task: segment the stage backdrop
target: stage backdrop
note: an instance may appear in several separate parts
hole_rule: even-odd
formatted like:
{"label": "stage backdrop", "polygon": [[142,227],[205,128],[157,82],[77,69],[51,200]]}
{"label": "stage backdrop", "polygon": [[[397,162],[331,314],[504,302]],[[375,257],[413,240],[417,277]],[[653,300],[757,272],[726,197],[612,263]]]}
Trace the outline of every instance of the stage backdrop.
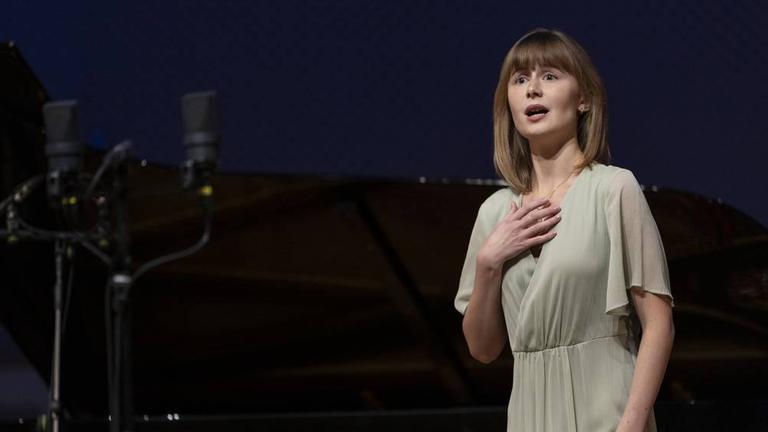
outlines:
{"label": "stage backdrop", "polygon": [[759,1],[598,2],[430,1],[240,1],[186,0],[155,2],[116,1],[26,2],[15,0],[0,17],[0,37],[16,41],[54,97],[80,99],[85,138],[101,148],[126,137],[136,140],[139,155],[155,162],[174,164],[182,158],[179,97],[186,92],[211,88],[220,91],[224,170],[236,171],[452,179],[492,177],[491,100],[501,62],[511,43],[535,26],[557,27],[573,35],[587,48],[607,86],[613,163],[633,170],[640,182],[693,191],[720,199],[768,224],[768,201],[758,197],[768,184],[763,164],[768,154],[768,79],[768,34],[764,30],[768,5]]}

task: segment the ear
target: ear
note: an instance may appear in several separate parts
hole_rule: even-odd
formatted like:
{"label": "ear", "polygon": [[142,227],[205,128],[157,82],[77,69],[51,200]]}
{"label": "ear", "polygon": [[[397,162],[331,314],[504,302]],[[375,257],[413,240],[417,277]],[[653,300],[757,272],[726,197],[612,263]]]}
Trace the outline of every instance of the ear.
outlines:
{"label": "ear", "polygon": [[589,109],[589,105],[586,103],[585,98],[581,92],[579,98],[578,109],[581,111],[585,111]]}
{"label": "ear", "polygon": [[583,113],[589,111],[589,104],[587,104],[583,96],[581,96],[579,100],[578,109],[578,111]]}

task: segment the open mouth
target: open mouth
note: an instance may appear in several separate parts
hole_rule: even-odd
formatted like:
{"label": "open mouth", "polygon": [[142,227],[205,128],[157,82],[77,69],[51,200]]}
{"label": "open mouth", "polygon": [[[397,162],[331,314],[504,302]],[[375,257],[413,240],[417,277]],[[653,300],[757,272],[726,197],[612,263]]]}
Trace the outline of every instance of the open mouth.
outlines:
{"label": "open mouth", "polygon": [[540,105],[534,105],[528,107],[525,112],[525,115],[529,117],[546,114],[549,110],[545,107]]}

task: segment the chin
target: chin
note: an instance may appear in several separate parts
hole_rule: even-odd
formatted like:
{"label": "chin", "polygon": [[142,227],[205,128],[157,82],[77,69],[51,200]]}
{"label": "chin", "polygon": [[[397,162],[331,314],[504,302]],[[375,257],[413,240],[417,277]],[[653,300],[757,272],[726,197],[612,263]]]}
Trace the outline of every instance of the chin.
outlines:
{"label": "chin", "polygon": [[524,128],[519,128],[518,131],[521,135],[527,139],[545,136],[564,134],[568,130],[569,126],[568,124],[558,124],[555,122],[539,122],[534,124],[526,124]]}
{"label": "chin", "polygon": [[518,129],[519,134],[528,140],[544,137],[550,136],[556,134],[557,130],[550,128],[543,128],[535,130],[528,130],[522,131]]}
{"label": "chin", "polygon": [[537,141],[541,145],[548,147],[552,145],[562,145],[568,138],[568,134],[565,130],[552,128],[548,127],[533,131],[527,130],[523,132],[519,131],[520,135],[529,141],[529,146],[531,140]]}

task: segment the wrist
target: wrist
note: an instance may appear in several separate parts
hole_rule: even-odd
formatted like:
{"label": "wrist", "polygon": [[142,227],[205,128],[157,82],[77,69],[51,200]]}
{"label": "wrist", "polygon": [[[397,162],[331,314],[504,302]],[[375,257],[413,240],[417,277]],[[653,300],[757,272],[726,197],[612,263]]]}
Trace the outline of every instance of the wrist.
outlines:
{"label": "wrist", "polygon": [[476,260],[477,268],[478,270],[493,271],[499,271],[503,265],[503,261],[500,260],[492,255],[485,252],[481,250],[478,254]]}
{"label": "wrist", "polygon": [[645,426],[647,422],[647,415],[645,416],[636,413],[632,413],[625,411],[623,415],[620,420],[619,426],[616,432],[632,432],[636,431],[641,432],[645,430]]}

